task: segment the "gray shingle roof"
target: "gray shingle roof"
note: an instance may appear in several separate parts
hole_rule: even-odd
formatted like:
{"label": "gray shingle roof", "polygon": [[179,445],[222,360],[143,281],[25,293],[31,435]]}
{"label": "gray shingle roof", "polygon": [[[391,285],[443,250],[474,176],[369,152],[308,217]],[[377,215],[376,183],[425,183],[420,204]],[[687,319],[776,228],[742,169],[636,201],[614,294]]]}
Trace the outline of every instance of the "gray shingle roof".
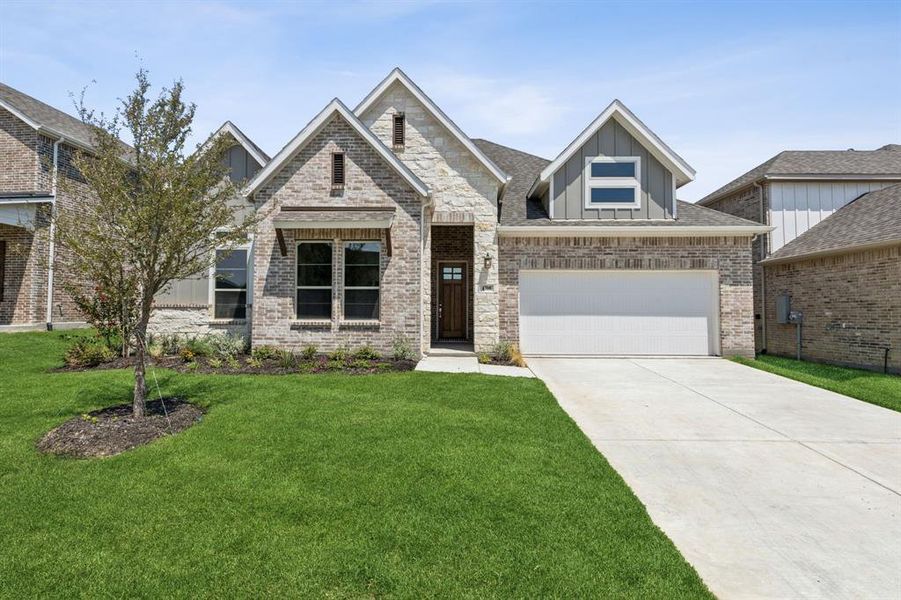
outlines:
{"label": "gray shingle roof", "polygon": [[87,148],[93,147],[93,132],[91,127],[85,124],[79,119],[34,98],[5,84],[0,83],[0,98],[33,122],[62,135]]}
{"label": "gray shingle roof", "polygon": [[527,194],[538,175],[551,161],[482,139],[473,139],[474,143],[494,162],[511,177],[504,196],[500,216],[500,224],[508,226],[616,226],[696,227],[701,226],[751,226],[760,224],[754,222],[682,201],[677,201],[677,219],[661,220],[551,220],[540,201],[533,199],[527,199]]}
{"label": "gray shingle roof", "polygon": [[878,191],[870,192],[849,203],[775,252],[766,262],[779,262],[798,259],[812,255],[831,253],[879,244],[896,242],[901,244],[901,184],[897,184]]}
{"label": "gray shingle roof", "polygon": [[868,151],[847,150],[843,151],[784,151],[704,197],[697,203],[703,205],[732,192],[737,191],[767,176],[802,176],[859,175],[863,176],[878,175],[896,176],[901,180],[901,144],[888,144],[876,150]]}

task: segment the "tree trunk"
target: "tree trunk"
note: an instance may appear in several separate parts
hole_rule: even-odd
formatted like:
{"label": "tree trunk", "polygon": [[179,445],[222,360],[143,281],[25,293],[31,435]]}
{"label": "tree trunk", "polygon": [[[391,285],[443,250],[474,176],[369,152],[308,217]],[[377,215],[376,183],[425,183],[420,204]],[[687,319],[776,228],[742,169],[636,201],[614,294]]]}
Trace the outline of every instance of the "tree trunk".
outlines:
{"label": "tree trunk", "polygon": [[144,417],[145,412],[146,387],[145,372],[145,341],[148,319],[142,316],[141,320],[135,332],[136,344],[135,381],[134,387],[133,406],[133,415],[136,419]]}

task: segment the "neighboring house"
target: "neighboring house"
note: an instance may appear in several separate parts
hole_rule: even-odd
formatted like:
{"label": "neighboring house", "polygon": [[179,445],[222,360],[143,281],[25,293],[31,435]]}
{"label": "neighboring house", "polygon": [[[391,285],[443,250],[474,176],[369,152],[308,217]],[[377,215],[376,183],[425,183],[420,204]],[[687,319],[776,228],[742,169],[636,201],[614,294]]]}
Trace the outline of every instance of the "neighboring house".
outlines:
{"label": "neighboring house", "polygon": [[[702,199],[697,204],[740,217],[756,220],[774,227],[773,231],[754,241],[755,344],[757,351],[795,355],[795,343],[789,350],[780,341],[787,335],[794,336],[794,325],[773,325],[776,315],[775,297],[787,290],[773,288],[770,279],[771,268],[764,269],[763,261],[807,232],[816,229],[819,223],[827,223],[833,214],[862,196],[901,182],[901,145],[890,144],[873,151],[787,151],[781,153]],[[869,325],[867,310],[856,312],[851,309],[827,328],[818,331],[808,322],[803,329],[805,342],[813,343],[813,336],[820,336],[818,344],[830,344],[833,349],[830,354],[821,350],[809,356],[820,360],[873,368],[883,368],[885,338]],[[865,300],[877,287],[863,280],[853,295],[831,301],[866,307]],[[901,317],[890,311],[885,316],[896,315],[886,326],[901,330]],[[877,257],[865,254],[854,258],[862,264],[869,259],[880,261]],[[815,317],[806,311],[804,319],[835,316],[831,311]],[[844,334],[851,330],[856,331],[853,340]],[[824,288],[821,295],[828,298],[830,288]],[[901,352],[896,342],[893,348],[896,355]]]}
{"label": "neighboring house", "polygon": [[214,273],[174,284],[158,301],[154,331],[198,333],[221,328],[248,332],[254,346],[273,345],[296,350],[313,343],[322,350],[367,344],[386,352],[401,339],[423,354],[445,343],[471,345],[477,351],[489,351],[499,340],[519,343],[526,354],[571,355],[754,355],[751,240],[769,227],[676,200],[676,189],[693,180],[695,171],[620,102],[614,101],[552,161],[468,136],[402,71],[396,68],[353,110],[335,98],[270,160],[235,128],[220,133],[234,136],[239,168],[233,177],[248,177],[245,208],[256,210],[261,222],[243,254],[222,255]]}
{"label": "neighboring house", "polygon": [[77,149],[91,151],[92,131],[80,120],[0,83],[0,328],[5,329],[84,325],[84,320],[63,287],[67,277],[60,267],[66,258],[56,253],[51,241],[50,210],[75,210],[92,195],[71,163]]}
{"label": "neighboring house", "polygon": [[[783,246],[762,262],[767,278],[767,305],[775,307],[779,296],[789,296],[791,309],[803,313],[801,326],[802,356],[813,360],[901,372],[901,183],[864,195],[840,208],[834,214]],[[796,325],[779,323],[775,309],[767,314],[768,352],[792,356],[797,350]]]}

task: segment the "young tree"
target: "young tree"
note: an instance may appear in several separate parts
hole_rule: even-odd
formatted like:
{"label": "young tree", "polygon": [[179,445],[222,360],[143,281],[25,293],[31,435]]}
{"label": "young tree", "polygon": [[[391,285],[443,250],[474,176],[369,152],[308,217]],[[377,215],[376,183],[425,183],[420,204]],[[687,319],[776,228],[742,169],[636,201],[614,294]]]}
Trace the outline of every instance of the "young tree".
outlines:
{"label": "young tree", "polygon": [[[228,248],[245,241],[258,220],[251,216],[239,218],[229,201],[239,193],[221,158],[231,141],[223,138],[210,140],[200,149],[186,155],[186,143],[195,114],[195,105],[183,101],[183,84],[179,80],[152,100],[149,96],[150,84],[146,70],[138,70],[135,90],[121,102],[113,118],[100,117],[80,103],[81,119],[95,130],[94,151],[77,153],[72,163],[96,196],[80,203],[76,211],[61,211],[55,216],[57,245],[66,252],[65,266],[72,280],[88,283],[82,288],[72,288],[76,300],[94,324],[113,316],[127,346],[133,340],[136,356],[133,407],[134,417],[144,416],[146,391],[145,372],[146,333],[153,308],[153,298],[172,281],[192,276],[211,267],[216,248]],[[119,140],[124,132],[133,140],[131,149]]]}

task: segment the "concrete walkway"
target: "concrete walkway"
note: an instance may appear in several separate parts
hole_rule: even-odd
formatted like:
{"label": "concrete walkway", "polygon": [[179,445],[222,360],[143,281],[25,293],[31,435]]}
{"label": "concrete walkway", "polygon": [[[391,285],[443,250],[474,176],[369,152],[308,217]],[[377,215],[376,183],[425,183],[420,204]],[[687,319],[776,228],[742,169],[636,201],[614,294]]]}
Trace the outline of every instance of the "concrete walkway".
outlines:
{"label": "concrete walkway", "polygon": [[503,365],[480,364],[476,357],[466,356],[461,357],[453,356],[430,356],[422,359],[414,369],[418,371],[455,373],[478,373],[492,375],[534,378],[535,376],[530,369]]}
{"label": "concrete walkway", "polygon": [[901,598],[901,414],[722,359],[531,359],[528,365],[545,381],[560,403],[645,504],[653,521],[665,531],[717,596],[727,598]]}

